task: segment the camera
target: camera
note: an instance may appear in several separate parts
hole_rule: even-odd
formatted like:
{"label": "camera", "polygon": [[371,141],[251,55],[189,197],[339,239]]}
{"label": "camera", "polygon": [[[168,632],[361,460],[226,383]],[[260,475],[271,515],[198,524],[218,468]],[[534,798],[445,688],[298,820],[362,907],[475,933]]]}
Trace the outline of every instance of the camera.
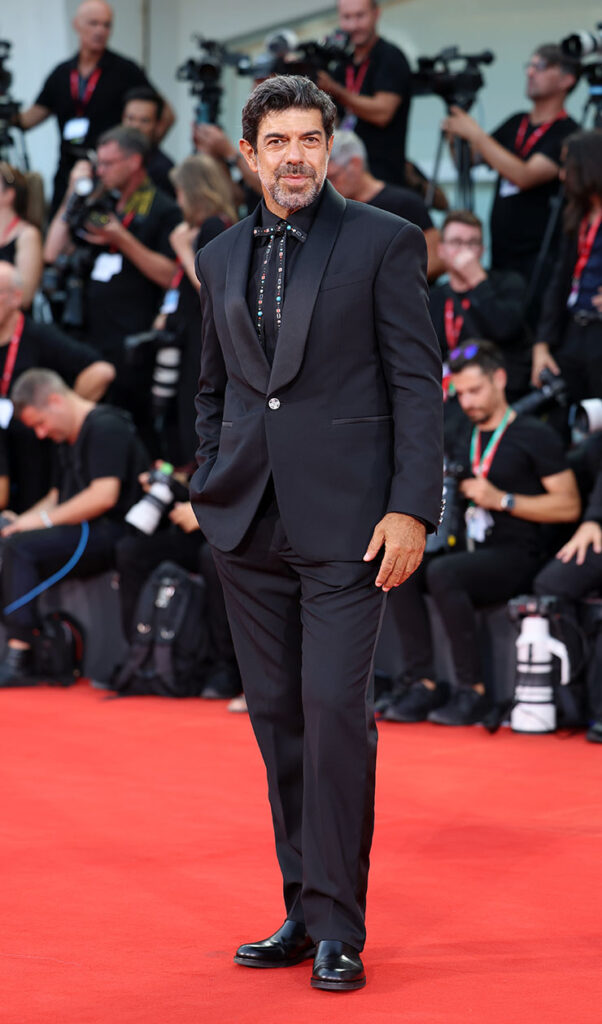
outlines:
{"label": "camera", "polygon": [[463,519],[461,511],[462,502],[459,493],[459,482],[473,475],[463,464],[446,459],[444,463],[443,494],[443,512],[437,533],[432,533],[428,535],[425,549],[426,553],[438,553],[452,550],[456,548],[463,535]]}
{"label": "camera", "polygon": [[518,415],[531,414],[554,402],[562,406],[566,404],[567,390],[566,383],[561,376],[553,373],[547,366],[540,372],[540,387],[514,402],[512,406]]}
{"label": "camera", "polygon": [[115,213],[120,196],[117,191],[107,190],[98,191],[93,178],[79,178],[74,185],[74,190],[67,203],[64,215],[64,220],[74,241],[83,241],[89,246],[84,237],[89,226],[102,228],[106,223],[110,215]]}
{"label": "camera", "polygon": [[[412,74],[413,95],[436,95],[442,98],[448,107],[454,105],[468,111],[472,105],[479,89],[484,85],[484,79],[478,65],[491,64],[495,59],[495,55],[490,51],[485,51],[472,55],[461,54],[457,45],[442,49],[435,57],[418,57],[418,71]],[[451,66],[458,61],[463,62],[463,66],[455,70]]]}
{"label": "camera", "polygon": [[9,57],[13,45],[7,40],[0,40],[0,147],[9,149],[12,145],[10,129],[14,125],[14,120],[20,109],[20,104],[13,100],[9,93],[12,82],[12,73],[4,66]]}
{"label": "camera", "polygon": [[572,34],[561,41],[560,45],[562,50],[566,55],[578,60],[594,54],[602,54],[602,22],[596,24],[596,32],[580,32]]}
{"label": "camera", "polygon": [[154,360],[152,375],[151,394],[152,411],[156,418],[165,415],[177,394],[179,382],[183,334],[172,330],[153,330],[127,336],[124,340],[125,356],[130,365],[145,363],[153,354]]}
{"label": "camera", "polygon": [[223,90],[220,81],[224,65],[237,65],[243,54],[230,54],[224,46],[216,41],[207,39],[197,34],[193,34],[192,39],[198,45],[200,52],[196,58],[190,58],[176,69],[176,80],[190,83],[189,93],[198,98],[195,110],[195,119],[197,123],[218,123],[220,103]]}
{"label": "camera", "polygon": [[592,434],[602,430],[602,399],[592,398],[594,399],[586,399],[571,408],[570,420],[572,431],[572,440],[574,444],[578,444]]}
{"label": "camera", "polygon": [[188,501],[189,496],[187,488],[173,478],[174,468],[170,463],[162,462],[157,466],[152,468],[149,473],[149,490],[126,514],[125,521],[141,532],[149,536],[154,533],[161,519],[169,510],[175,501]]}
{"label": "camera", "polygon": [[318,70],[327,70],[335,63],[351,55],[350,40],[349,34],[338,29],[327,36],[320,42],[316,41],[299,42],[295,34],[288,29],[279,29],[265,39],[265,51],[254,62],[246,57],[239,60],[237,65],[238,73],[256,78],[264,78],[273,74],[306,76],[315,81]]}

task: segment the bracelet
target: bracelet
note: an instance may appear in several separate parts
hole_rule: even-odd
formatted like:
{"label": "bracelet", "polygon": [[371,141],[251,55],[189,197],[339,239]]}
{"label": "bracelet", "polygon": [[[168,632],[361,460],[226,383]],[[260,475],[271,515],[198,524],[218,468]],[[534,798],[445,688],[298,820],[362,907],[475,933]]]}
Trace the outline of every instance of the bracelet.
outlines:
{"label": "bracelet", "polygon": [[39,514],[43,524],[46,528],[50,528],[54,525],[48,513],[45,509],[40,509]]}

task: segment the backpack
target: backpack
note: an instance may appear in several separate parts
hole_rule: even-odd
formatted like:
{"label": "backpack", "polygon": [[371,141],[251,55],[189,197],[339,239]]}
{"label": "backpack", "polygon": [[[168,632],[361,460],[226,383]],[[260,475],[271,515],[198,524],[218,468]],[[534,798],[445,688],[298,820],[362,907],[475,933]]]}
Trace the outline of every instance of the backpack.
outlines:
{"label": "backpack", "polygon": [[138,600],[136,611],[135,635],[124,663],[115,670],[109,684],[111,689],[122,695],[155,695],[171,697],[198,696],[203,688],[209,652],[209,636],[206,620],[206,584],[202,577],[191,574],[175,563],[165,560],[153,572],[145,583]]}
{"label": "backpack", "polygon": [[36,631],[32,643],[32,675],[41,682],[69,686],[74,684],[82,673],[85,639],[83,627],[72,615],[61,610],[56,610],[45,614],[42,618],[40,626]]}

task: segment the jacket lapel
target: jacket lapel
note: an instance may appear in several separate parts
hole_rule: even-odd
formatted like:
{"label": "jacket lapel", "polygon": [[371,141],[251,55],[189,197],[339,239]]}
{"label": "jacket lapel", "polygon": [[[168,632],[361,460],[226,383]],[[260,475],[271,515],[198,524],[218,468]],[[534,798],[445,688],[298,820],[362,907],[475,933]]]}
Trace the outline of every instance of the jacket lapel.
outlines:
{"label": "jacket lapel", "polygon": [[311,319],[321,281],[337,237],[346,207],[345,201],[327,181],[323,196],[313,224],[296,262],[293,275],[285,293],[282,325],[280,330],[268,386],[270,393],[282,388],[296,376],[302,363]]}
{"label": "jacket lapel", "polygon": [[225,294],[225,312],[229,330],[236,353],[244,375],[251,386],[263,394],[267,393],[270,370],[269,363],[259,340],[247,306],[247,292],[248,276],[253,244],[253,231],[258,219],[258,211],[256,214],[248,217],[240,224],[240,229],[233,238],[233,244],[227,264]]}

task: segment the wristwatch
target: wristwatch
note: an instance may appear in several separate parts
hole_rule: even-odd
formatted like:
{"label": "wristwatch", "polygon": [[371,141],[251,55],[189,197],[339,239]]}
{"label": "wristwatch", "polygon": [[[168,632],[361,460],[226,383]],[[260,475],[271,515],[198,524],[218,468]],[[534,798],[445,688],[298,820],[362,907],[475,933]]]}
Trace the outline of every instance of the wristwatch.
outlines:
{"label": "wristwatch", "polygon": [[500,505],[502,510],[508,511],[512,511],[515,507],[515,495],[510,493],[505,493],[501,499]]}

